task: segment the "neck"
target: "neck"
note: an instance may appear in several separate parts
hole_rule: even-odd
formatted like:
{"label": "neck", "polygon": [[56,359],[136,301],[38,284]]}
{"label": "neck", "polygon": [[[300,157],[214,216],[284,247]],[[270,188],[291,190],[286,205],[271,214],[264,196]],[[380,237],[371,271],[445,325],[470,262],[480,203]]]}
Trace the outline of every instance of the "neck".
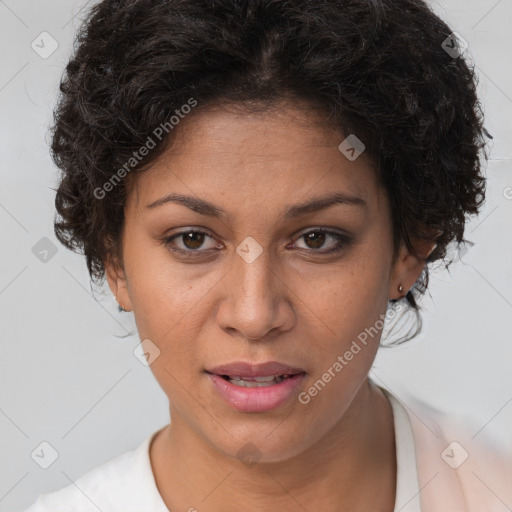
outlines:
{"label": "neck", "polygon": [[284,512],[301,509],[330,511],[349,510],[354,512],[372,510],[390,512],[394,509],[396,481],[396,465],[393,418],[390,404],[379,389],[366,380],[343,416],[325,436],[299,454],[286,461],[249,465],[220,453],[203,438],[181,421],[174,421],[156,435],[149,451],[157,486],[169,510],[192,510],[214,512],[224,512],[228,504],[244,504],[245,511],[278,510]]}

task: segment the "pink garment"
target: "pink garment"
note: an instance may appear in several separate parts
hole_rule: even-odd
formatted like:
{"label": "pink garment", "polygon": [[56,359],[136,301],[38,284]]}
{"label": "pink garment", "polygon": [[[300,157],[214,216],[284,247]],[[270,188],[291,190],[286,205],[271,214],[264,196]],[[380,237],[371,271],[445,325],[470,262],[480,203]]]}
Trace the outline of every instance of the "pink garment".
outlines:
{"label": "pink garment", "polygon": [[469,426],[444,415],[418,402],[411,402],[411,406],[402,403],[408,413],[414,437],[415,451],[422,512],[510,512],[512,508],[512,456],[508,448],[500,450],[486,435],[486,430],[470,430]]}

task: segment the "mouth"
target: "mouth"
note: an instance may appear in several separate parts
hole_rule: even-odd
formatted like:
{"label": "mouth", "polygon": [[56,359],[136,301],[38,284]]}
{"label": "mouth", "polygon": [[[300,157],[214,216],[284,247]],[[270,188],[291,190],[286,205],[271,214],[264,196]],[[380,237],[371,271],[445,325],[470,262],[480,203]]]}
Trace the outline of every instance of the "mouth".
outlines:
{"label": "mouth", "polygon": [[255,364],[243,362],[237,362],[221,365],[205,371],[223,378],[236,385],[244,387],[259,387],[270,386],[281,382],[286,379],[305,372],[303,368],[293,366],[275,361]]}
{"label": "mouth", "polygon": [[291,375],[287,374],[283,375],[277,375],[254,377],[231,376],[225,375],[220,376],[232,384],[238,386],[251,388],[252,387],[266,387],[274,385],[279,383],[286,379],[291,377],[296,374]]}
{"label": "mouth", "polygon": [[255,364],[240,362],[219,366],[206,370],[216,390],[227,403],[236,409],[243,412],[263,412],[275,409],[289,402],[303,382],[306,376],[306,371],[302,368],[292,366],[272,361],[261,364]]}

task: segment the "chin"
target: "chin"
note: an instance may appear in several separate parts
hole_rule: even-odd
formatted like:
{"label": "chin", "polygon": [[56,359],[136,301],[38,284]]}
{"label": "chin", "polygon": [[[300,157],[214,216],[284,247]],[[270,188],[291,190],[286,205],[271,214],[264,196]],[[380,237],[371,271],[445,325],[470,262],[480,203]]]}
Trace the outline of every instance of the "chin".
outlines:
{"label": "chin", "polygon": [[227,457],[239,461],[248,466],[253,466],[257,464],[271,464],[285,462],[300,454],[319,440],[308,432],[300,430],[301,426],[296,429],[290,429],[290,423],[283,422],[281,418],[266,425],[261,421],[254,422],[251,426],[242,420],[236,425],[224,424],[228,434],[223,429],[219,432],[222,437],[214,436],[209,438],[213,447]]}

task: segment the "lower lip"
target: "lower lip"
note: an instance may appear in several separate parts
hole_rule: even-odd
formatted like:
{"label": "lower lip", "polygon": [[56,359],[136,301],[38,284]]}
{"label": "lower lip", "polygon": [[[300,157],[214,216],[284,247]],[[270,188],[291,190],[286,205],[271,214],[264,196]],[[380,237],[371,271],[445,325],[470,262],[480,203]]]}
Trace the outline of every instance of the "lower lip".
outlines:
{"label": "lower lip", "polygon": [[233,384],[219,375],[213,374],[208,374],[220,395],[232,406],[239,411],[244,412],[263,412],[275,409],[287,402],[295,393],[305,378],[305,374],[301,373],[287,378],[279,383],[270,386],[254,387],[243,387]]}

